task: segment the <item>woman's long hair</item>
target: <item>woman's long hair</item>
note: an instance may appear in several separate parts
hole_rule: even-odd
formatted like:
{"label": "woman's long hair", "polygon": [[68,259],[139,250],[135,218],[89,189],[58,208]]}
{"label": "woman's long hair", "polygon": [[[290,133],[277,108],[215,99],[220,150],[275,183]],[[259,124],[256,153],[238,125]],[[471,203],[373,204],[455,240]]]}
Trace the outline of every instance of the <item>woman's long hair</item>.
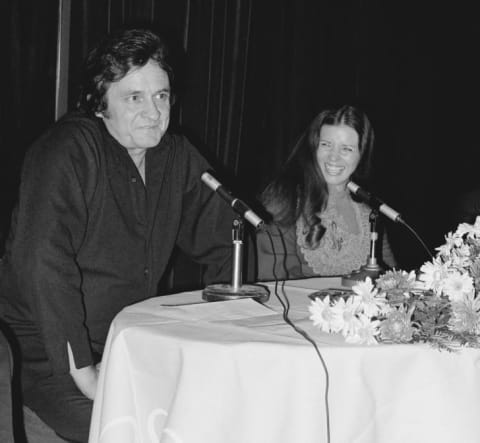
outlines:
{"label": "woman's long hair", "polygon": [[360,162],[352,175],[352,180],[361,182],[368,177],[371,165],[371,158],[374,140],[374,133],[366,114],[353,106],[345,105],[339,108],[325,110],[319,113],[298,140],[284,166],[277,177],[266,187],[261,196],[262,202],[272,215],[274,222],[284,227],[292,227],[301,215],[304,219],[308,230],[306,238],[307,245],[313,249],[317,247],[324,232],[320,219],[316,214],[321,212],[326,208],[328,200],[328,187],[318,164],[317,155],[321,129],[323,125],[347,125],[357,132],[359,139]]}

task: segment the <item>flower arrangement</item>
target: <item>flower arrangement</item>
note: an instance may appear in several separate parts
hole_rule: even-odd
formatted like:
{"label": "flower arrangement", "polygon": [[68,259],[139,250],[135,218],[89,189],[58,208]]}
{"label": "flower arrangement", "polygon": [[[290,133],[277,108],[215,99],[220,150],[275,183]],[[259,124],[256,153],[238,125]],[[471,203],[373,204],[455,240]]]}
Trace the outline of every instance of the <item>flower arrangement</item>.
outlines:
{"label": "flower arrangement", "polygon": [[349,343],[369,344],[386,343],[410,343],[421,342],[428,343],[437,348],[452,351],[462,346],[480,347],[480,215],[473,225],[465,223],[460,224],[455,232],[447,234],[445,244],[437,248],[435,257],[421,266],[418,275],[413,271],[409,273],[401,270],[387,271],[374,282],[369,278],[352,287],[354,294],[344,298],[316,298],[309,306],[310,318],[315,326],[328,333],[341,333]]}

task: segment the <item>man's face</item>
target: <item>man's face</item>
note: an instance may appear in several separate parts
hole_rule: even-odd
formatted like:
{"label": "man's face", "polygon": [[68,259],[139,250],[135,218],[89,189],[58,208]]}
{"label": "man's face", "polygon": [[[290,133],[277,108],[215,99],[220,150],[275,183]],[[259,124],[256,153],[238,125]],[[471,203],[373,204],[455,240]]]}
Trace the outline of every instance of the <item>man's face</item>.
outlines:
{"label": "man's face", "polygon": [[107,108],[102,117],[107,129],[116,140],[127,149],[150,148],[157,145],[168,128],[170,112],[170,86],[168,74],[154,62],[150,61],[141,68],[133,68],[120,80],[111,84],[106,93]]}

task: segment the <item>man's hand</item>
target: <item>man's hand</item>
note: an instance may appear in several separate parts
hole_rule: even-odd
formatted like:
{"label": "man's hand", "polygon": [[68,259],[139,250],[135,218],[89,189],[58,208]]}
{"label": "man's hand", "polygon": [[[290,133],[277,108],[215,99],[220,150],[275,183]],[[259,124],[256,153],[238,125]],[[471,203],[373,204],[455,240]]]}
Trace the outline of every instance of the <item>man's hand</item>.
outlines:
{"label": "man's hand", "polygon": [[67,350],[69,359],[70,373],[76,385],[83,395],[92,400],[94,400],[97,388],[98,380],[99,365],[96,367],[92,365],[78,369],[77,370],[70,344],[67,341]]}
{"label": "man's hand", "polygon": [[98,372],[94,365],[76,369],[71,369],[70,373],[76,385],[81,392],[89,399],[94,400],[97,388],[98,378]]}

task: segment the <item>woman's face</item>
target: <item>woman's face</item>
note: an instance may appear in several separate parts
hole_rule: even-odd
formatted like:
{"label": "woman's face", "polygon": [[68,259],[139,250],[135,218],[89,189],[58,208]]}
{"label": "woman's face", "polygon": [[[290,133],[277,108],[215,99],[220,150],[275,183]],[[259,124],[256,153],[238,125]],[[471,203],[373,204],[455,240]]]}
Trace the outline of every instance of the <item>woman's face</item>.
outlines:
{"label": "woman's face", "polygon": [[317,150],[317,160],[322,173],[330,190],[343,190],[357,167],[360,160],[359,141],[358,133],[351,127],[344,125],[322,125],[320,132],[319,142]]}

